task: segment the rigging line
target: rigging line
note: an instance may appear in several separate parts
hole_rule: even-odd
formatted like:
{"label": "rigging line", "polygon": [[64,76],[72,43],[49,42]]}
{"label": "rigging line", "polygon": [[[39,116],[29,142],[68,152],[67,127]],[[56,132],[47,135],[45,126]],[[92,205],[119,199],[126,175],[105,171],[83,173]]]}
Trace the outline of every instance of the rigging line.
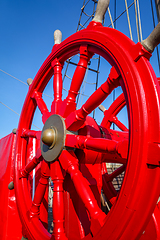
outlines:
{"label": "rigging line", "polygon": [[85,4],[83,4],[83,8],[84,7],[88,6],[86,5],[91,1],[89,0],[85,3],[85,0],[84,1]]}
{"label": "rigging line", "polygon": [[140,42],[140,37],[139,28],[138,19],[137,12],[137,8],[136,4],[137,0],[134,0],[135,12],[136,23],[137,31],[138,42]]}
{"label": "rigging line", "polygon": [[79,27],[82,15],[84,7],[85,0],[84,0],[83,5],[81,9],[80,17],[79,20],[76,32],[77,32]]}
{"label": "rigging line", "polygon": [[[95,12],[95,6],[96,2],[94,0],[94,6],[92,15],[85,21],[87,22],[83,22],[85,23],[81,25],[85,28],[86,27],[84,27],[91,18],[93,19]],[[79,30],[81,30],[83,28],[81,27]],[[88,0],[87,4],[89,2]]]}
{"label": "rigging line", "polygon": [[[114,21],[116,18],[116,0],[114,0]],[[115,22],[115,26],[114,24],[116,30],[116,20]]]}
{"label": "rigging line", "polygon": [[114,28],[114,24],[111,14],[109,7],[108,8],[108,12],[110,19],[113,30]]}
{"label": "rigging line", "polygon": [[[153,25],[155,29],[155,20],[154,16],[153,5],[152,0],[150,0],[151,5],[152,15]],[[159,52],[158,46],[156,47],[157,57],[158,61],[159,71],[160,73],[160,65]]]}
{"label": "rigging line", "polygon": [[[115,23],[115,21],[116,21],[127,11],[125,10],[112,22]],[[134,3],[134,0],[128,7],[129,10],[130,8]],[[108,25],[109,28],[112,24],[109,24],[111,25]]]}
{"label": "rigging line", "polygon": [[19,116],[20,116],[20,114],[16,112],[12,109],[2,102],[0,100],[0,103],[13,112]]}
{"label": "rigging line", "polygon": [[152,15],[153,25],[155,29],[156,24],[155,23],[154,13],[153,9],[153,5],[152,0],[150,0],[151,5]]}
{"label": "rigging line", "polygon": [[140,37],[142,42],[143,37],[142,39],[142,29],[141,22],[140,11],[139,4],[139,0],[137,0],[137,5],[138,13],[139,25]]}
{"label": "rigging line", "polygon": [[[8,73],[1,69],[0,70],[0,71],[9,76],[24,84],[28,86],[28,84],[21,80]],[[52,99],[54,98],[44,93],[41,93],[44,95]]]}
{"label": "rigging line", "polygon": [[85,5],[85,0],[84,0],[83,5],[81,9],[81,12],[78,24],[76,32],[77,31],[81,30],[79,28],[80,25],[81,27],[81,23],[79,22],[81,22],[82,14],[85,12],[83,11],[85,7],[88,3],[90,0],[88,0],[86,4]]}
{"label": "rigging line", "polygon": [[88,82],[84,80],[85,83],[90,85],[94,85],[97,84],[93,82],[93,83]]}
{"label": "rigging line", "polygon": [[[72,62],[69,60],[70,61],[67,60],[66,62],[73,65],[77,66],[77,63]],[[88,70],[98,73],[96,72],[98,71],[92,68],[89,68],[88,66]],[[98,58],[93,58],[90,60],[94,60],[92,59],[96,60],[95,59],[98,60]],[[67,74],[64,75],[67,76]],[[68,78],[72,79],[69,77],[68,77]],[[65,72],[66,74],[66,71]]]}
{"label": "rigging line", "polygon": [[[92,14],[91,17],[89,17],[86,21],[86,23],[85,21],[83,25],[82,25],[85,29],[84,25],[85,26],[90,19],[94,17],[94,13],[92,17]],[[79,30],[81,30],[83,28],[81,27]]]}
{"label": "rigging line", "polygon": [[26,85],[28,85],[28,84],[17,78],[10,74],[6,72],[1,69],[0,70],[0,71],[13,78]]}
{"label": "rigging line", "polygon": [[[21,115],[15,111],[2,102],[0,100],[0,103],[13,112],[19,116]],[[31,125],[35,126],[37,129],[42,130],[40,128],[33,124]]]}
{"label": "rigging line", "polygon": [[157,15],[157,19],[159,23],[160,20],[160,1],[159,0],[155,0],[156,9]]}
{"label": "rigging line", "polygon": [[83,11],[83,14],[87,16],[88,17],[92,17],[94,15],[90,15]]}
{"label": "rigging line", "polygon": [[127,1],[128,0],[125,0],[126,10],[128,22],[129,29],[130,35],[131,40],[133,40],[132,32],[131,27],[130,21],[128,8]]}

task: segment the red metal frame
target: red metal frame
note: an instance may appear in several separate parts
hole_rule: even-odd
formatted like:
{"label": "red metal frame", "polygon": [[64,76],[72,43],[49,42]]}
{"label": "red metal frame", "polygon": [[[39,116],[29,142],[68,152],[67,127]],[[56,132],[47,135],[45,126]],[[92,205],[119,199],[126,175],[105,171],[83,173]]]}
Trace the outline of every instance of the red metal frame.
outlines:
{"label": "red metal frame", "polygon": [[[22,224],[28,239],[80,239],[84,237],[84,239],[137,239],[143,232],[152,214],[159,195],[158,189],[160,182],[160,173],[158,157],[153,158],[153,150],[155,157],[159,155],[160,127],[159,94],[158,81],[148,60],[150,54],[144,49],[140,43],[136,44],[116,30],[102,27],[101,23],[91,22],[87,29],[76,33],[60,44],[56,44],[51,53],[42,65],[29,89],[22,111],[17,132],[15,156],[15,176],[14,180],[17,205]],[[35,193],[35,198],[32,203],[28,188],[28,180],[21,173],[26,171],[27,167],[26,156],[28,138],[32,135],[39,139],[38,134],[30,130],[36,106],[41,110],[43,124],[51,114],[58,114],[65,118],[66,129],[74,131],[78,131],[78,135],[66,137],[66,146],[80,148],[79,152],[63,150],[58,159],[52,163],[44,163],[41,169],[41,179]],[[96,123],[86,131],[87,126],[92,126],[92,120],[86,116],[95,109],[119,83],[123,90],[127,106],[129,118],[129,139],[124,143],[121,138],[113,139],[111,148],[104,145],[109,143],[108,136],[102,139],[100,128],[98,132]],[[99,207],[100,191],[91,190],[94,185],[101,189],[102,183],[98,180],[101,176],[101,171],[97,173],[97,169],[90,167],[95,164],[96,168],[101,168],[102,161],[115,161],[127,163],[126,172],[121,190],[115,204],[106,216]],[[95,53],[100,55],[110,63],[112,67],[110,75],[101,87],[92,94],[87,101],[80,109],[76,110],[75,100],[85,74],[85,70],[90,57]],[[45,229],[38,217],[39,205],[42,201],[47,179],[50,175],[55,183],[54,190],[55,194],[54,198],[53,215],[54,221],[57,225],[52,236]],[[65,60],[80,52],[79,63],[75,71],[67,98],[62,101],[62,86],[61,69]],[[55,99],[52,104],[51,112],[49,112],[42,98],[41,94],[53,74],[54,76]],[[66,219],[75,226],[76,232],[67,225]],[[63,204],[63,196],[69,201],[69,205]],[[35,163],[33,158],[29,164],[34,168]],[[72,199],[72,192],[79,193]],[[76,207],[81,209],[82,213],[78,214]],[[41,156],[37,153],[36,159],[40,160]],[[94,151],[96,158],[92,159]],[[104,150],[107,155],[103,158]],[[83,152],[87,157],[82,158]],[[89,182],[89,175],[93,180]],[[98,183],[93,183],[94,178]],[[36,211],[32,210],[36,205]],[[84,177],[86,172],[90,174],[86,174],[87,178]],[[148,188],[151,193],[148,195]],[[85,222],[87,227],[85,230]]]}
{"label": "red metal frame", "polygon": [[8,184],[13,181],[13,176],[14,156],[15,144],[16,136],[12,133],[11,133],[0,140],[0,173],[1,171],[0,178],[0,217],[0,239],[4,239],[9,240],[9,239],[18,240],[21,238],[21,222],[19,218],[19,217],[15,200],[15,192],[13,188],[13,190],[9,190],[8,188]]}

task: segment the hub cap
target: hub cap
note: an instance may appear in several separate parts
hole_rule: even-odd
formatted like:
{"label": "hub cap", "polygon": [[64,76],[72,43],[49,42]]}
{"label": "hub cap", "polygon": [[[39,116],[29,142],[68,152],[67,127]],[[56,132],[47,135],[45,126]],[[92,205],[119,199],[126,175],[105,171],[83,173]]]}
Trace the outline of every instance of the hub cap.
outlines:
{"label": "hub cap", "polygon": [[44,159],[49,162],[54,161],[60,154],[63,149],[65,141],[66,134],[66,130],[64,120],[61,116],[55,114],[50,117],[47,120],[43,128],[41,136],[41,152]]}

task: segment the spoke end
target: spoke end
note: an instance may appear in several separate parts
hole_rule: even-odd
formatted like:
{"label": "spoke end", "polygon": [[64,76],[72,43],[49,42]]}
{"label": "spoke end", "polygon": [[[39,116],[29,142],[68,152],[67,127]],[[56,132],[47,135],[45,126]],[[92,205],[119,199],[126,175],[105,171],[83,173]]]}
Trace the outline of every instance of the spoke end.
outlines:
{"label": "spoke end", "polygon": [[11,190],[15,189],[14,188],[14,184],[12,180],[8,185],[8,189]]}
{"label": "spoke end", "polygon": [[13,134],[16,134],[17,128],[14,128],[12,131]]}
{"label": "spoke end", "polygon": [[32,84],[33,80],[32,78],[28,78],[27,80],[27,84],[30,86]]}
{"label": "spoke end", "polygon": [[59,30],[55,30],[54,35],[54,44],[60,44],[62,40],[62,32]]}
{"label": "spoke end", "polygon": [[99,108],[103,113],[107,110],[106,109],[103,105],[99,105],[98,109]]}

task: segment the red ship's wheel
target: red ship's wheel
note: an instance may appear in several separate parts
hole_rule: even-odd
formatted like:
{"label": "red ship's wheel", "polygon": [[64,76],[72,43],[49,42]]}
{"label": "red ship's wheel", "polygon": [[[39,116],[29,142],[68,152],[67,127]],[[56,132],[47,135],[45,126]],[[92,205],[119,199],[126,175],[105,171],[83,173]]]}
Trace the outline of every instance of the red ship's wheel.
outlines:
{"label": "red ship's wheel", "polygon": [[[157,189],[160,183],[159,164],[158,158],[159,152],[160,131],[159,90],[157,79],[148,61],[149,54],[140,43],[135,44],[121,33],[113,29],[105,28],[100,24],[93,22],[86,29],[74,34],[59,45],[55,45],[51,53],[42,65],[29,89],[22,111],[17,132],[17,137],[15,153],[15,177],[14,182],[17,206],[24,230],[28,239],[66,239],[70,236],[64,226],[64,208],[63,193],[66,176],[70,176],[78,195],[87,210],[90,222],[90,232],[83,239],[136,239],[142,232],[150,218],[159,195]],[[81,154],[75,149],[79,149],[86,154],[90,151],[94,151],[96,156],[101,153],[97,161],[111,161],[126,164],[126,171],[122,187],[116,202],[109,213],[105,215],[98,205],[94,195],[80,171],[77,164],[81,162]],[[86,117],[107,98],[113,89],[120,85],[122,88],[128,109],[129,125],[129,140],[111,140],[106,137],[101,137],[98,127],[92,118]],[[98,54],[111,64],[112,68],[108,78],[88,99],[79,110],[76,110],[76,98],[84,77],[88,62],[93,54]],[[54,180],[53,214],[54,230],[51,236],[44,227],[39,219],[40,205],[44,196],[49,176]],[[61,71],[65,60],[80,52],[80,59],[73,76],[67,98],[62,101],[62,84]],[[35,194],[33,202],[29,194],[27,178],[31,171],[42,160],[41,175]],[[51,107],[51,112],[49,112],[43,100],[41,95],[48,82],[54,74],[54,100]],[[40,138],[41,145],[35,157],[26,165],[26,154],[28,141],[30,137]],[[41,110],[44,126],[40,137],[40,133],[30,130],[36,106]],[[83,129],[87,125],[95,132],[96,137],[84,136]],[[95,159],[89,158],[87,164],[95,164]]]}
{"label": "red ship's wheel", "polygon": [[[128,129],[122,122],[118,120],[117,116],[119,113],[126,105],[126,104],[123,92],[111,105],[107,111],[102,105],[98,107],[104,112],[104,117],[100,125],[104,135],[109,134],[113,140],[114,140],[121,137],[123,139],[128,139],[129,135],[129,133]],[[114,178],[123,178],[122,173],[124,176],[123,172],[125,171],[126,166],[127,165],[123,164],[120,166],[115,167],[114,171],[113,172],[109,174],[105,163],[103,163],[102,166],[102,175],[103,187],[103,191],[108,202],[111,207],[115,202],[118,195],[118,193],[115,188],[114,184],[112,183]],[[110,128],[113,123],[120,130],[116,131]],[[121,182],[123,181],[122,179]]]}
{"label": "red ship's wheel", "polygon": [[[121,135],[125,138],[128,132],[127,128],[122,122],[118,120],[117,116],[119,113],[126,105],[124,94],[121,94],[111,105],[109,109],[105,109],[101,104],[99,107],[104,113],[104,117],[101,124],[101,128],[104,133],[104,134],[110,132],[110,136],[115,136],[115,134]],[[118,177],[123,178],[123,174],[121,173],[125,172],[125,170],[126,166],[124,164],[119,167],[116,167],[114,171],[113,172],[109,174],[105,163],[103,163],[102,167],[102,171],[103,191],[102,198],[105,196],[105,199],[102,199],[103,205],[105,208],[106,212],[114,205],[118,196],[118,193],[115,188],[113,181],[113,179]],[[159,202],[158,202],[150,220],[145,230],[141,236],[140,239],[157,239],[159,238],[159,234],[160,222]],[[123,132],[115,131],[111,130],[110,128],[112,124],[114,124]],[[105,204],[105,202],[106,201],[109,203]],[[158,81],[159,83],[159,78]],[[122,179],[121,182],[123,181]]]}

